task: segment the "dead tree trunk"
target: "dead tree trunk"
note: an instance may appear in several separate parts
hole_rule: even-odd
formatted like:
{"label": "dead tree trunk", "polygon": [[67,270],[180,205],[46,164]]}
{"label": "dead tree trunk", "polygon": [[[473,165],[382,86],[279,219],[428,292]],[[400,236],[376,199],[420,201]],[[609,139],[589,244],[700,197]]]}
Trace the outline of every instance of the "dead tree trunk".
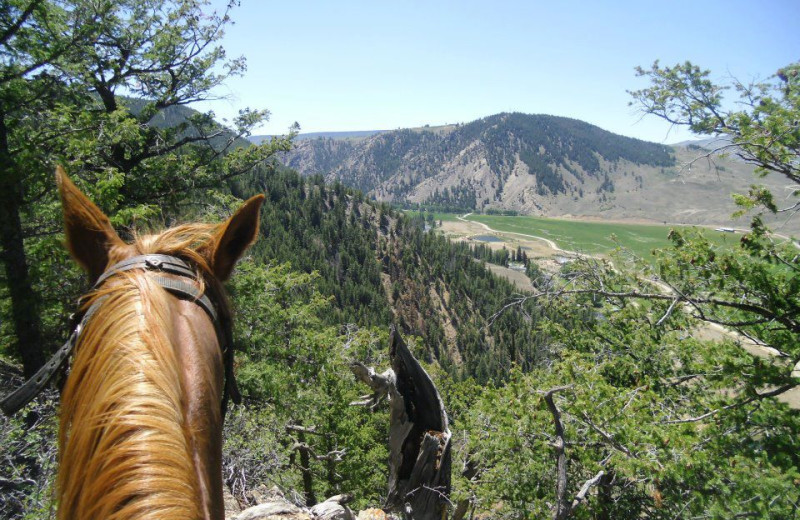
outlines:
{"label": "dead tree trunk", "polygon": [[390,335],[390,355],[392,367],[381,374],[359,363],[354,363],[351,368],[356,377],[371,388],[374,392],[351,404],[368,405],[373,411],[383,399],[388,397],[390,405],[390,431],[389,488],[385,508],[400,513],[406,518],[417,520],[440,520],[447,517],[451,480],[451,435],[443,402],[432,380],[411,353],[394,326]]}
{"label": "dead tree trunk", "polygon": [[306,443],[304,434],[301,430],[298,434],[299,443],[295,443],[294,450],[299,453],[299,457],[300,461],[299,466],[302,476],[305,499],[308,507],[315,505],[317,501],[313,488],[313,477],[311,469],[310,454],[310,448]]}
{"label": "dead tree trunk", "polygon": [[568,520],[580,505],[586,501],[588,493],[592,487],[597,485],[605,474],[603,470],[599,471],[596,475],[585,482],[572,501],[567,496],[567,459],[565,449],[566,443],[564,429],[561,420],[561,414],[555,403],[554,397],[556,393],[570,389],[573,385],[569,385],[554,388],[542,393],[548,408],[552,415],[555,429],[555,437],[551,445],[556,453],[556,501],[554,515],[554,520]]}

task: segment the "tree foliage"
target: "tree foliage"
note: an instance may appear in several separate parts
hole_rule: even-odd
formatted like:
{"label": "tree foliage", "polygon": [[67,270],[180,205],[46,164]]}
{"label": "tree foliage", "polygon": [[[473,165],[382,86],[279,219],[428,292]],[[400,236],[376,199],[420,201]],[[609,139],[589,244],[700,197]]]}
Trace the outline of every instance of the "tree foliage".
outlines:
{"label": "tree foliage", "polygon": [[360,391],[350,373],[349,364],[355,360],[384,358],[387,353],[379,351],[387,333],[367,328],[326,326],[321,318],[333,300],[318,293],[319,275],[294,271],[288,264],[269,265],[268,259],[255,258],[239,267],[231,288],[236,305],[236,331],[239,353],[238,377],[245,399],[246,410],[234,410],[234,418],[226,426],[226,483],[246,501],[246,491],[255,488],[254,482],[303,492],[306,506],[336,494],[352,493],[360,505],[379,502],[385,492],[388,422],[386,415],[365,415],[348,404],[357,399]]}
{"label": "tree foliage", "polygon": [[[735,247],[720,249],[713,247],[701,237],[672,232],[671,237],[675,247],[661,261],[656,275],[668,285],[677,301],[688,302],[696,318],[734,329],[785,364],[796,365],[800,359],[800,353],[797,349],[800,327],[797,318],[800,309],[797,243],[775,235],[763,224],[760,214],[764,211],[794,214],[800,206],[797,201],[780,209],[773,194],[761,186],[753,185],[748,195],[734,195],[744,212],[755,209],[760,212],[752,216],[750,232],[744,235]],[[716,151],[729,151],[755,167],[759,175],[781,175],[791,182],[789,200],[798,196],[800,137],[800,64],[792,64],[780,70],[770,81],[748,84],[734,83],[733,88],[739,95],[740,110],[725,110],[722,93],[731,87],[715,85],[709,78],[710,73],[690,63],[663,68],[656,62],[649,71],[639,69],[638,73],[649,78],[653,86],[631,93],[644,111],[676,124],[686,125],[696,133],[726,136],[731,144],[722,144]],[[782,378],[766,380],[755,378],[754,385],[775,384],[781,387],[791,383],[791,376],[784,369]]]}
{"label": "tree foliage", "polygon": [[[729,142],[720,141],[714,152],[730,152],[756,168],[756,172],[763,176],[770,174],[782,175],[792,183],[789,195],[795,197],[800,193],[797,186],[800,182],[800,165],[797,160],[800,152],[800,63],[787,65],[766,81],[744,83],[736,80],[730,85],[718,85],[710,79],[711,72],[689,62],[669,67],[662,67],[657,60],[649,69],[637,67],[637,74],[650,80],[651,85],[647,88],[631,92],[635,104],[645,113],[657,116],[673,124],[687,127],[697,134],[728,137]],[[777,211],[772,198],[762,189],[754,188],[749,199],[771,211]],[[737,109],[729,109],[723,94],[731,89],[738,94]],[[794,203],[781,211],[795,211],[800,205]]]}
{"label": "tree foliage", "polygon": [[[553,340],[547,369],[513,373],[508,385],[480,390],[465,418],[468,434],[462,453],[483,471],[481,478],[461,483],[486,510],[502,504],[509,517],[644,518],[795,518],[799,512],[797,441],[800,422],[786,401],[800,384],[794,369],[800,359],[798,245],[774,235],[755,213],[750,232],[729,244],[713,245],[699,233],[671,231],[672,247],[657,252],[655,265],[617,258],[614,265],[583,259],[572,264],[569,275],[514,303],[563,306],[564,312],[587,309],[577,327],[563,328],[552,322],[539,322]],[[744,110],[726,111],[722,95],[726,89],[709,81],[709,73],[688,63],[665,69],[656,63],[650,70],[638,72],[651,80],[651,87],[631,93],[644,111],[703,134],[728,136],[717,151],[727,151],[756,166],[759,175],[777,174],[796,184],[799,119],[797,64],[783,68],[771,82],[732,87],[741,94]],[[744,210],[781,211],[772,194],[756,185],[737,199]],[[579,497],[584,486],[596,487],[586,504],[562,515],[564,498]],[[721,325],[722,341],[700,340]],[[794,203],[784,209],[791,213],[799,207]],[[511,466],[514,483],[505,476]]]}
{"label": "tree foliage", "polygon": [[290,145],[287,139],[275,139],[254,147],[240,139],[268,117],[268,111],[243,109],[227,129],[214,122],[214,114],[185,110],[186,105],[215,96],[214,89],[245,70],[244,59],[228,59],[219,42],[229,18],[230,5],[220,14],[211,10],[208,2],[192,0],[128,0],[119,2],[71,0],[32,0],[5,2],[0,13],[0,187],[2,257],[12,330],[3,330],[4,338],[30,374],[44,361],[45,345],[52,346],[63,323],[65,303],[72,301],[81,287],[77,273],[58,251],[60,225],[52,175],[56,162],[66,166],[75,182],[109,215],[114,225],[126,232],[142,219],[170,222],[194,204],[194,214],[202,213],[201,197],[225,204],[222,188],[227,180],[247,171]]}

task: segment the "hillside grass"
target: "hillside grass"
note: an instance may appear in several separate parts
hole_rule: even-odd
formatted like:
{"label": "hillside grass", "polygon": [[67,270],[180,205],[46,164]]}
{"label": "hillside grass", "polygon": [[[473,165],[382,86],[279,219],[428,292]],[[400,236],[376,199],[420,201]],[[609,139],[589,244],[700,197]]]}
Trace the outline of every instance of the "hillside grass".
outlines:
{"label": "hillside grass", "polygon": [[[526,216],[499,216],[471,214],[465,220],[482,223],[499,232],[519,234],[542,237],[553,241],[562,249],[596,255],[609,253],[619,246],[630,250],[640,257],[649,258],[653,249],[666,247],[670,244],[667,236],[671,229],[682,229],[693,228],[700,229],[712,242],[722,246],[737,244],[742,235],[715,231],[707,228],[698,228],[694,226],[666,225],[651,225],[579,221]],[[437,220],[456,220],[456,215],[435,214]]]}
{"label": "hillside grass", "polygon": [[460,215],[458,215],[450,213],[442,213],[434,212],[433,214],[436,221],[457,221]]}

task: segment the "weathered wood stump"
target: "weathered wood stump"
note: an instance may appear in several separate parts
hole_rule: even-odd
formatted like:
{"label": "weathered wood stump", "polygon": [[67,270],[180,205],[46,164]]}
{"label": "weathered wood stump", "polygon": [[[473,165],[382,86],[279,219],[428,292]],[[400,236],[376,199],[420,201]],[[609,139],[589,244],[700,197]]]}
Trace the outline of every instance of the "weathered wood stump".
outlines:
{"label": "weathered wood stump", "polygon": [[400,513],[406,518],[417,520],[440,520],[447,517],[451,484],[451,434],[442,399],[429,376],[411,353],[397,330],[393,326],[390,336],[390,356],[392,368],[380,374],[360,363],[352,363],[351,368],[356,377],[372,389],[373,393],[351,404],[368,406],[374,411],[380,402],[388,397],[390,406],[389,463],[388,494],[385,508]]}
{"label": "weathered wood stump", "polygon": [[[394,326],[390,335],[390,356],[392,367],[379,375],[375,370],[360,363],[352,363],[351,368],[356,377],[372,389],[372,393],[351,404],[367,406],[373,411],[388,397],[390,408],[389,460],[388,493],[384,509],[399,514],[405,519],[422,520],[442,520],[447,518],[451,480],[451,434],[442,399],[431,379],[411,353]],[[308,509],[299,507],[286,500],[278,490],[274,489],[255,506],[239,513],[234,520],[352,520],[354,515],[347,506],[349,496],[337,495]],[[360,512],[358,518],[395,518],[375,509]],[[310,429],[294,425],[289,427],[293,432],[316,433]]]}

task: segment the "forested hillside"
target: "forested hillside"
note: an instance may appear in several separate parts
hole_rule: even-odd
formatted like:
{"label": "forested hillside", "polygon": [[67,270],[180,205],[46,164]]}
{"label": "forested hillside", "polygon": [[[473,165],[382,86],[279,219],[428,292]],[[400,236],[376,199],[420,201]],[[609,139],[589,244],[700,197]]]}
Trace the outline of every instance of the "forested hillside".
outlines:
{"label": "forested hillside", "polygon": [[262,237],[251,252],[259,263],[287,263],[300,272],[319,274],[319,292],[334,299],[324,318],[328,324],[385,327],[395,322],[404,334],[420,337],[422,350],[429,361],[436,361],[457,377],[473,376],[480,381],[502,378],[511,362],[531,368],[536,362],[543,339],[530,333],[533,320],[509,313],[490,325],[489,317],[517,291],[510,283],[493,275],[478,261],[471,245],[451,243],[440,235],[426,231],[423,220],[406,216],[385,205],[368,202],[361,193],[344,187],[340,182],[328,186],[320,176],[305,178],[290,170],[283,169],[273,173],[258,173],[234,182],[234,194],[242,196],[263,192],[269,197],[262,214]]}

